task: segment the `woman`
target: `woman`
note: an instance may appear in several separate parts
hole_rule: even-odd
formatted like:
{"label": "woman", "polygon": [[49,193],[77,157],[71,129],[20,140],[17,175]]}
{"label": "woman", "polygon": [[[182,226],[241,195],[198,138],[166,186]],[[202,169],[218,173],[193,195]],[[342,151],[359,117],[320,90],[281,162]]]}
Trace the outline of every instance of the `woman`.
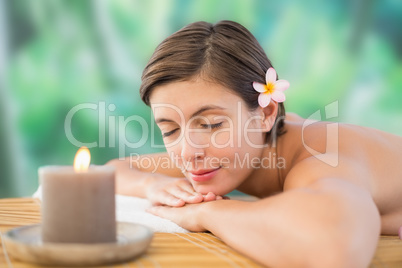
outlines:
{"label": "woman", "polygon": [[[152,108],[156,122],[162,133],[167,153],[144,155],[139,158],[111,161],[117,168],[117,193],[149,198],[155,205],[149,212],[171,220],[191,231],[210,231],[232,247],[267,266],[300,267],[367,267],[374,253],[380,234],[396,234],[402,222],[402,210],[399,205],[402,201],[402,174],[397,165],[402,156],[402,141],[400,137],[372,129],[349,125],[308,121],[295,114],[285,113],[283,102],[288,84],[285,80],[277,80],[276,72],[260,45],[248,30],[235,22],[223,21],[216,24],[197,22],[189,25],[165,39],[157,48],[144,71],[140,91],[143,101]],[[223,196],[235,189],[262,199],[254,202],[228,200]],[[144,168],[141,164],[143,160],[155,164]]]}

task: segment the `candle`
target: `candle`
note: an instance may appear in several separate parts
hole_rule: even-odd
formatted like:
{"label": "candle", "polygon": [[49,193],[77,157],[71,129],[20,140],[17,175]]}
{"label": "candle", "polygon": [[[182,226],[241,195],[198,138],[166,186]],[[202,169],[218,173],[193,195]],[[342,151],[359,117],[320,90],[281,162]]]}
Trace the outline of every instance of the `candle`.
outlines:
{"label": "candle", "polygon": [[47,166],[39,168],[39,177],[42,187],[42,242],[67,243],[104,243],[116,241],[115,198],[115,172],[113,167],[105,166],[90,166],[90,155],[89,150],[85,147],[81,147],[77,153],[74,162],[74,167],[68,166]]}

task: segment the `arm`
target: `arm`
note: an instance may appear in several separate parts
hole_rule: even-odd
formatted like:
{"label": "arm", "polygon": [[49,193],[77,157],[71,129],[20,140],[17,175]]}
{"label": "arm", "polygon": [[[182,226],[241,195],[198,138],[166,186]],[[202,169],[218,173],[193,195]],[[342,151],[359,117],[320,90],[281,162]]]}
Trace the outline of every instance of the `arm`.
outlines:
{"label": "arm", "polygon": [[375,250],[380,232],[380,218],[376,207],[371,198],[370,194],[348,182],[334,179],[322,179],[314,183],[310,187],[297,189],[247,205],[236,203],[213,202],[208,204],[207,217],[200,217],[203,226],[221,238],[229,245],[266,265],[292,267],[298,267],[302,265],[308,267],[368,267]]}
{"label": "arm", "polygon": [[[117,159],[113,159],[106,164],[116,167],[116,193],[124,195],[129,195],[146,198],[146,191],[149,186],[155,183],[160,182],[172,181],[184,177],[179,168],[174,166],[173,162],[171,162],[167,153],[158,153],[154,154],[149,154],[143,155],[133,158],[126,157],[124,160]],[[162,161],[166,161],[164,167],[170,167],[162,169]]]}
{"label": "arm", "polygon": [[187,203],[198,203],[204,201],[209,201],[222,199],[223,197],[210,193],[203,195],[196,193],[190,182],[185,178],[180,169],[175,166],[167,153],[157,153],[138,156],[131,158],[126,158],[123,160],[115,159],[108,162],[107,164],[116,167],[116,193],[118,194],[135,196],[149,199],[154,205],[165,205],[177,207],[185,205]]}
{"label": "arm", "polygon": [[230,200],[226,200],[186,206],[182,208],[176,208],[156,207],[151,210],[154,214],[171,219],[180,225],[196,231],[208,230],[215,234],[231,247],[265,265],[276,267],[367,267],[375,251],[380,231],[380,218],[375,205],[369,193],[362,189],[346,181],[328,178],[315,181],[307,187],[295,189],[253,203]]}

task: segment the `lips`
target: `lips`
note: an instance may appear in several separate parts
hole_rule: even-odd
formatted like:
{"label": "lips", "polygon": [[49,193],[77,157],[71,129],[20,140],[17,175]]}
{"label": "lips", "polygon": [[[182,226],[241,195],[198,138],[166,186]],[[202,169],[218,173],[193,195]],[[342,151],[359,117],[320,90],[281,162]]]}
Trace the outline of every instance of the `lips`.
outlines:
{"label": "lips", "polygon": [[214,169],[191,171],[189,172],[191,177],[194,181],[201,182],[205,182],[211,180],[217,173],[220,169],[221,167]]}
{"label": "lips", "polygon": [[210,169],[208,170],[203,170],[193,171],[189,171],[191,174],[196,175],[201,175],[209,173],[215,170],[218,170],[216,169]]}

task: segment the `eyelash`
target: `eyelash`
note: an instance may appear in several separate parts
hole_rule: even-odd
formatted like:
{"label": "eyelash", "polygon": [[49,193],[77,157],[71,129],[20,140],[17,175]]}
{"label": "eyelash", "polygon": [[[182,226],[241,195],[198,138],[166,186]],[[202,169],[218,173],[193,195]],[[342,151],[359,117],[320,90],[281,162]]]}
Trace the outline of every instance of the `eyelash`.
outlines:
{"label": "eyelash", "polygon": [[202,127],[210,129],[215,129],[221,127],[223,122],[219,122],[221,123],[211,124],[201,124]]}
{"label": "eyelash", "polygon": [[173,134],[174,134],[175,131],[179,129],[177,128],[169,132],[167,132],[162,134],[163,137],[167,137]]}
{"label": "eyelash", "polygon": [[[208,129],[216,129],[222,126],[223,122],[219,122],[221,123],[211,124],[201,124],[202,127]],[[169,132],[167,132],[161,135],[164,137],[167,137],[173,134],[174,134],[175,131],[179,129],[180,128],[177,128]]]}

